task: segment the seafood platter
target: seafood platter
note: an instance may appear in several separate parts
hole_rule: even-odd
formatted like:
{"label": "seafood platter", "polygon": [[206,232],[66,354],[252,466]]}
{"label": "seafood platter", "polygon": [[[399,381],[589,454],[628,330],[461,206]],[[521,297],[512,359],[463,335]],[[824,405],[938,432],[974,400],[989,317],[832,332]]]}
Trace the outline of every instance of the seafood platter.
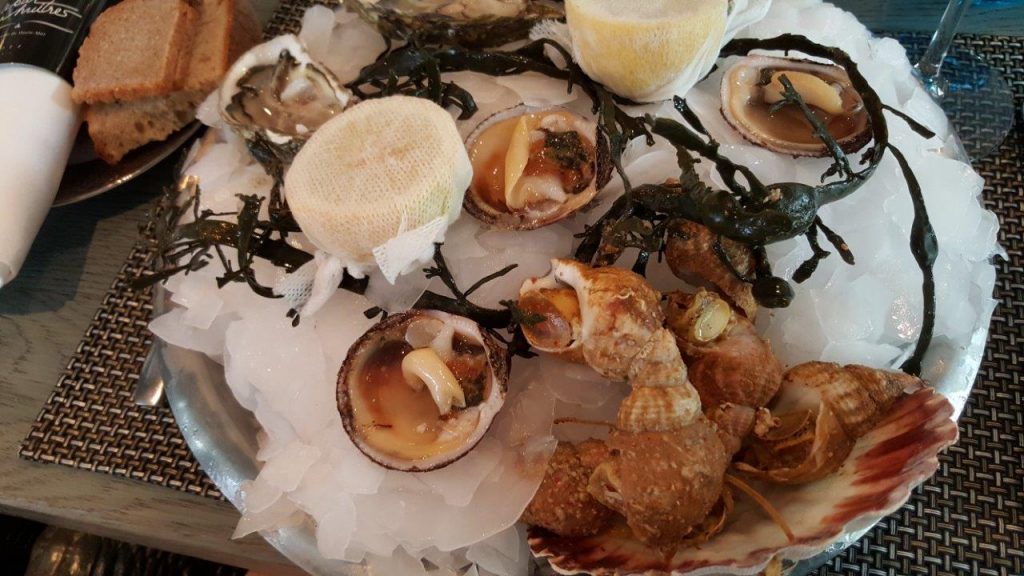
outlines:
{"label": "seafood platter", "polygon": [[[979,202],[982,180],[967,163],[943,113],[916,82],[904,51],[895,40],[875,38],[846,11],[812,0],[660,0],[640,4],[609,0],[353,0],[308,9],[297,34],[275,37],[244,54],[198,111],[207,135],[194,145],[156,214],[157,267],[138,281],[162,287],[153,332],[163,340],[170,401],[196,454],[217,450],[190,414],[205,412],[219,428],[254,447],[241,472],[224,458],[199,459],[240,511],[236,538],[258,533],[314,574],[702,574],[795,573],[822,562],[902,504],[938,468],[938,455],[957,439],[957,422],[977,370],[992,310],[997,221]],[[200,359],[213,368],[190,380],[182,358]],[[211,409],[213,397],[226,398],[230,407]]]}

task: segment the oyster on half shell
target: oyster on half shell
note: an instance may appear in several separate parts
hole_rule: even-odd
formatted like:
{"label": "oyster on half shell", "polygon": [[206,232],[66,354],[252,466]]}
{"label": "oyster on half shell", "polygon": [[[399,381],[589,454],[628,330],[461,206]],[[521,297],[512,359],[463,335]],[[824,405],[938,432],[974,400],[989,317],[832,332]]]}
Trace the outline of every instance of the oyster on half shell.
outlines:
{"label": "oyster on half shell", "polygon": [[330,71],[314,61],[296,36],[290,34],[281,36],[253,48],[241,56],[227,73],[220,91],[220,111],[222,118],[261,152],[265,151],[281,161],[290,162],[301,147],[319,126],[344,110],[353,98],[352,93],[342,86]]}
{"label": "oyster on half shell", "polygon": [[466,454],[481,440],[504,403],[508,377],[508,365],[503,349],[472,320],[442,312],[414,310],[389,317],[373,327],[352,345],[340,371],[338,383],[338,406],[345,430],[357,448],[373,461],[389,469],[411,472],[429,471],[449,465]]}
{"label": "oyster on half shell", "polygon": [[776,106],[782,100],[783,86],[779,77],[784,75],[844,151],[850,154],[865,145],[871,138],[870,121],[861,97],[852,84],[845,70],[838,66],[802,60],[755,55],[742,58],[725,73],[721,84],[722,113],[726,120],[749,141],[774,151],[795,156],[824,156],[828,153],[826,147],[815,134],[812,126],[799,108],[792,104]]}
{"label": "oyster on half shell", "polygon": [[567,110],[559,108],[536,109],[520,106],[496,114],[487,119],[470,134],[466,144],[475,174],[464,200],[464,208],[474,217],[497,228],[520,230],[536,229],[564,218],[588,204],[610,179],[612,167],[606,142],[596,123]]}
{"label": "oyster on half shell", "polygon": [[561,18],[564,13],[560,5],[547,0],[341,0],[345,5],[378,28],[386,38],[404,38],[416,33],[421,39],[432,42],[451,41],[464,46],[479,47],[497,46],[518,39],[525,38],[534,24],[543,19]]}

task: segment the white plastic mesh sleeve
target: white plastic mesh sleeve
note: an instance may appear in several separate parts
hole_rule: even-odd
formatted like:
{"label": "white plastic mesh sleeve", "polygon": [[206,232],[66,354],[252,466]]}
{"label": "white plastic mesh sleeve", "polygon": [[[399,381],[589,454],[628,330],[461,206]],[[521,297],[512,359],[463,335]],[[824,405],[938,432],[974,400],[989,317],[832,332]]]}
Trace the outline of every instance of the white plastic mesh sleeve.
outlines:
{"label": "white plastic mesh sleeve", "polygon": [[389,282],[431,256],[434,242],[442,240],[447,226],[459,216],[465,191],[472,180],[472,166],[451,114],[432,102],[415,97],[395,96],[361,102],[320,127],[296,157],[285,177],[285,195],[293,214],[305,234],[319,248],[338,258],[350,273],[359,277],[378,265]]}
{"label": "white plastic mesh sleeve", "polygon": [[274,294],[281,296],[301,316],[311,316],[323,306],[337,290],[343,276],[344,268],[341,260],[319,249],[314,255],[314,259],[308,262],[293,272],[282,277],[273,287]]}

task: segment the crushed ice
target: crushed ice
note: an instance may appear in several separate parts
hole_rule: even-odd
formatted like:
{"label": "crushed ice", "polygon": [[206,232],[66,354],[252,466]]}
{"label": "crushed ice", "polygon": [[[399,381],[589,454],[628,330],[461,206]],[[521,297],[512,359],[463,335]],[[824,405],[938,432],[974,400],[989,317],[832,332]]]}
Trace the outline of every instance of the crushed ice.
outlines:
{"label": "crushed ice", "polygon": [[[176,307],[151,322],[152,331],[171,344],[199,351],[225,364],[226,380],[239,403],[254,413],[261,426],[258,457],[264,464],[259,476],[243,485],[243,512],[235,537],[297,525],[312,517],[318,550],[327,558],[367,562],[374,574],[426,574],[428,566],[453,573],[510,575],[525,573],[529,558],[523,531],[515,522],[535,490],[556,438],[575,441],[607,433],[603,427],[582,423],[553,425],[554,417],[610,423],[627,387],[601,378],[588,369],[549,358],[514,362],[506,406],[479,447],[446,469],[419,475],[384,470],[363,457],[344,433],[335,405],[335,377],[350,345],[373,323],[362,312],[376,305],[391,311],[408,308],[430,283],[412,274],[397,286],[374,280],[366,297],[338,291],[317,314],[292,328],[284,302],[264,299],[237,283],[218,290],[213,279],[224,271],[215,261],[204,270],[171,279],[166,286]],[[961,401],[978,360],[993,302],[994,273],[987,260],[996,250],[997,220],[978,203],[983,180],[965,163],[951,158],[956,141],[941,111],[913,81],[904,49],[892,39],[872,39],[857,19],[833,6],[805,1],[776,1],[767,17],[738,35],[767,37],[796,29],[818,42],[840,46],[853,57],[885,102],[912,115],[938,133],[926,142],[890,116],[892,139],[905,153],[921,182],[941,249],[936,268],[938,312],[935,344],[927,358],[925,375]],[[891,367],[904,355],[920,331],[921,279],[906,242],[913,211],[895,163],[889,158],[857,193],[820,211],[824,221],[846,238],[858,261],[851,267],[832,254],[809,281],[794,286],[797,295],[790,309],[761,312],[757,322],[786,366],[813,359]],[[511,263],[518,268],[474,294],[474,300],[488,307],[515,296],[523,278],[547,273],[550,258],[569,255],[575,234],[604,211],[601,206],[558,224],[528,233],[487,230],[466,215],[450,228],[444,252],[461,287]],[[268,195],[271,181],[246,153],[244,142],[221,126],[214,94],[201,108],[200,119],[213,128],[186,171],[200,178],[203,207],[218,211],[238,210],[237,193]],[[343,82],[350,80],[385,47],[382,38],[368,25],[348,12],[317,6],[306,11],[300,38]],[[748,144],[730,130],[718,114],[720,70],[686,96],[726,156],[741,160],[765,181],[815,181],[827,164],[822,160],[785,158]],[[480,116],[459,126],[467,134],[483,117],[521,102],[586,109],[587,101],[557,82],[531,74],[494,80],[474,72],[446,74],[472,92],[481,108]],[[622,161],[633,183],[656,182],[677,174],[674,151],[661,143],[653,148],[631,145]],[[777,273],[788,277],[810,253],[803,240],[792,240],[768,248]],[[261,262],[256,273],[270,286],[281,272]],[[617,177],[600,196],[604,206],[622,189]],[[660,287],[673,281],[657,267],[651,271]],[[671,106],[653,103],[644,110],[672,115]],[[704,167],[709,184],[722,184]]]}

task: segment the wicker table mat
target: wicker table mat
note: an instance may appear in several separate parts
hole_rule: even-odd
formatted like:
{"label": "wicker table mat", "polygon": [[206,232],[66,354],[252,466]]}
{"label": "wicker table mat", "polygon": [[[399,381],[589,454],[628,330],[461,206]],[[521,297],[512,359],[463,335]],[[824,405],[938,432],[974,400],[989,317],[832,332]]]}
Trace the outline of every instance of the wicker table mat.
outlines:
{"label": "wicker table mat", "polygon": [[[1000,238],[1009,255],[1009,261],[999,261],[996,297],[1001,303],[994,313],[989,341],[974,391],[960,420],[961,440],[942,455],[940,471],[914,493],[902,509],[884,520],[855,545],[821,569],[820,574],[868,575],[965,574],[1018,576],[1024,573],[1024,552],[1021,492],[1024,458],[1024,368],[1022,354],[1024,350],[1024,221],[1024,126],[1019,114],[1024,95],[1024,38],[985,36],[958,37],[959,49],[969,49],[983,55],[1004,73],[1018,97],[1018,124],[998,154],[975,165],[986,180],[985,203],[1001,217]],[[141,408],[131,403],[131,393],[152,339],[146,327],[152,311],[149,292],[134,292],[127,284],[152,258],[144,244],[139,242],[129,256],[21,448],[22,457],[136,479],[214,498],[222,497],[193,459],[167,407]],[[313,0],[292,0],[279,8],[268,28],[268,36],[296,29],[303,11]],[[918,36],[902,37],[911,49],[920,49],[925,39]]]}

